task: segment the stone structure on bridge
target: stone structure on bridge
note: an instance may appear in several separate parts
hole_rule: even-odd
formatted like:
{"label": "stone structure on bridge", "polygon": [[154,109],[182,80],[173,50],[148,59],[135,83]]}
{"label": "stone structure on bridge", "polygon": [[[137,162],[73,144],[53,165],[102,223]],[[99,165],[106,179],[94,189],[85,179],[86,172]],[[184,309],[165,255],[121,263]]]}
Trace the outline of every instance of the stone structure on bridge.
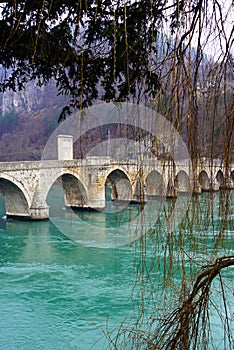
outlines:
{"label": "stone structure on bridge", "polygon": [[234,164],[227,169],[220,160],[201,159],[197,164],[194,173],[188,161],[174,163],[170,160],[161,160],[152,158],[145,161],[128,160],[118,161],[109,157],[88,157],[84,159],[73,159],[73,144],[71,136],[61,135],[58,139],[58,160],[53,160],[0,163],[0,191],[5,203],[7,217],[41,220],[49,218],[49,208],[47,204],[47,196],[52,186],[61,179],[63,188],[66,206],[85,209],[101,209],[105,207],[107,187],[110,191],[112,200],[135,202],[146,202],[150,197],[161,196],[175,197],[179,193],[190,192],[211,191],[223,188],[234,188]]}

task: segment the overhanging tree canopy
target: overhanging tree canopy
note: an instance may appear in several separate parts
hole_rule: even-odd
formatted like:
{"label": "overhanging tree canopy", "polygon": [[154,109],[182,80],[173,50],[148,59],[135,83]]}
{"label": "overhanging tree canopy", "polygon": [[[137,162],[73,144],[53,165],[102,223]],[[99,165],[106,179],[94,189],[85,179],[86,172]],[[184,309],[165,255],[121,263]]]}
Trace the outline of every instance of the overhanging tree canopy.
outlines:
{"label": "overhanging tree canopy", "polygon": [[37,79],[41,84],[52,78],[56,80],[60,91],[71,94],[73,104],[91,105],[93,99],[98,98],[100,90],[103,100],[117,99],[121,100],[127,98],[130,94],[137,99],[142,90],[152,95],[156,92],[159,82],[156,70],[152,63],[152,56],[156,51],[153,38],[157,37],[157,23],[163,16],[163,10],[164,2],[157,2],[157,6],[149,1],[131,4],[118,1],[61,1],[9,2],[4,5],[0,27],[2,35],[0,60],[3,67],[11,69],[11,74],[2,79],[2,88],[21,88],[24,82],[29,79]]}
{"label": "overhanging tree canopy", "polygon": [[[23,1],[10,0],[1,2],[0,39],[0,63],[3,68],[1,79],[1,90],[22,88],[24,83],[30,79],[37,79],[40,85],[51,79],[55,79],[60,93],[68,93],[71,99],[71,105],[82,107],[91,105],[94,99],[100,98],[106,101],[113,100],[119,101],[130,98],[136,102],[155,97],[163,75],[171,69],[170,65],[163,71],[162,66],[168,58],[174,65],[183,62],[187,46],[191,46],[192,39],[196,49],[196,60],[199,64],[203,56],[202,35],[210,36],[214,29],[223,41],[224,49],[222,60],[227,62],[229,49],[231,45],[232,33],[227,34],[225,27],[226,13],[215,0],[174,1],[170,2],[163,0],[132,1],[128,0],[81,0],[77,1],[63,0],[49,0]],[[208,30],[205,21],[210,21]],[[208,7],[212,8],[211,15]]]}

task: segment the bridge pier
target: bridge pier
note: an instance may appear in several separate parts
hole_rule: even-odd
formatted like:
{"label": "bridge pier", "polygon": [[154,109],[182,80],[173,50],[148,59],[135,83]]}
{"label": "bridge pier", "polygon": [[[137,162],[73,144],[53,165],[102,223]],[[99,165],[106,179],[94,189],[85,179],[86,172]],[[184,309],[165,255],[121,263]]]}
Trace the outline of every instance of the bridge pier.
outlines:
{"label": "bridge pier", "polygon": [[33,220],[48,220],[49,218],[49,207],[45,207],[47,208],[32,208],[29,210],[29,214],[21,213],[16,211],[12,212],[6,211],[6,217],[9,219],[20,220],[24,220],[28,221]]}
{"label": "bridge pier", "polygon": [[202,189],[200,185],[198,180],[196,178],[194,181],[192,193],[195,195],[197,194],[201,194],[202,193]]}
{"label": "bridge pier", "polygon": [[167,199],[176,198],[177,196],[177,190],[178,190],[175,185],[175,184],[171,178],[170,177],[167,185],[166,196]]}
{"label": "bridge pier", "polygon": [[90,195],[88,203],[88,208],[91,209],[98,210],[102,210],[104,209],[106,204],[105,201],[105,191],[95,191],[95,189],[94,187],[92,193],[90,193]]}
{"label": "bridge pier", "polygon": [[49,207],[43,197],[43,187],[41,183],[40,184],[40,179],[39,177],[37,184],[37,185],[33,194],[31,203],[29,205],[29,220],[48,220],[49,218]]}
{"label": "bridge pier", "polygon": [[216,180],[218,179],[213,179],[213,181],[211,181],[210,186],[210,191],[213,192],[218,191],[220,189],[220,185],[218,181]]}
{"label": "bridge pier", "polygon": [[140,204],[138,203],[143,203],[147,202],[148,198],[148,195],[146,191],[146,186],[144,185],[144,181],[142,181],[139,177],[135,183],[135,187],[130,200],[131,203]]}
{"label": "bridge pier", "polygon": [[225,189],[230,189],[228,190],[233,189],[234,189],[234,181],[230,178],[231,179],[227,179],[225,183]]}
{"label": "bridge pier", "polygon": [[44,206],[46,207],[38,207],[30,208],[30,215],[29,219],[34,220],[48,220],[49,218],[49,206]]}

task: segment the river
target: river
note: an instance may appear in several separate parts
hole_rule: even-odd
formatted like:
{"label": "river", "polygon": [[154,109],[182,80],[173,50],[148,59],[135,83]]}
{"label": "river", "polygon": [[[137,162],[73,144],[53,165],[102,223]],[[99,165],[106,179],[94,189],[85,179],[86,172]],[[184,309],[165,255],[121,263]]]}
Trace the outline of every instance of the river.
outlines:
{"label": "river", "polygon": [[[153,312],[174,294],[170,286],[180,284],[181,273],[179,268],[181,259],[176,246],[178,240],[173,241],[173,254],[175,259],[172,267],[170,262],[165,264],[165,259],[170,260],[170,254],[166,248],[168,240],[163,221],[158,222],[146,236],[128,244],[113,248],[88,246],[81,241],[77,242],[59,229],[56,220],[62,220],[68,234],[72,223],[69,216],[58,217],[58,213],[52,213],[55,219],[43,222],[32,222],[5,220],[3,200],[0,202],[0,214],[3,218],[0,223],[0,350],[41,350],[106,349],[108,344],[107,331],[115,333],[123,320],[129,326],[133,325],[138,314],[142,312],[148,315]],[[196,198],[199,213],[190,228],[187,220],[178,232],[183,232],[186,237],[183,244],[186,254],[199,262],[213,255],[234,254],[234,238],[233,223],[234,195],[233,191],[228,194],[229,209],[227,213],[220,203],[221,197],[220,192],[213,194],[204,193]],[[81,228],[87,218],[98,223],[107,215],[101,212],[95,213],[82,213],[82,220],[79,220],[80,230],[86,232],[88,228]],[[231,288],[227,293],[229,304],[234,309],[234,302],[232,294],[234,283],[233,268],[224,273],[224,279]],[[223,330],[215,313],[211,321],[217,335],[216,344],[222,347]],[[109,221],[107,229],[115,228],[117,223]],[[164,270],[173,269],[173,279],[169,281],[170,274]],[[137,211],[136,206],[129,205],[129,210]],[[152,231],[156,231],[160,225],[160,233],[152,235]],[[188,262],[186,266],[188,271],[193,270]],[[188,217],[194,215],[192,207]],[[220,237],[221,230],[223,235],[222,243]],[[149,273],[151,279],[146,279]]]}

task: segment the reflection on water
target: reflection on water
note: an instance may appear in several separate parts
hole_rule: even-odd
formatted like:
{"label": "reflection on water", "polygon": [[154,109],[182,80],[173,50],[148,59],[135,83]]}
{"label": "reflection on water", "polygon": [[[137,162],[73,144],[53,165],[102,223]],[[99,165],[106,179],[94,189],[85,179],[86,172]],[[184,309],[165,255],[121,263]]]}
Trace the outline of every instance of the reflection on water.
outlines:
{"label": "reflection on water", "polygon": [[[180,270],[177,244],[181,240],[180,231],[185,235],[184,250],[198,262],[207,259],[207,253],[222,254],[234,254],[233,229],[233,191],[229,198],[230,208],[220,203],[221,193],[211,195],[207,194],[193,198],[193,203],[178,231],[178,236],[170,236],[166,233],[168,228],[165,218],[170,215],[173,205],[173,201],[166,201],[160,211],[160,217],[153,216],[153,211],[148,211],[153,227],[147,234],[144,241],[140,239],[134,243],[114,249],[102,249],[94,247],[88,247],[88,243],[95,237],[96,242],[108,244],[118,239],[123,239],[125,232],[120,231],[127,225],[128,229],[141,212],[138,205],[129,205],[124,212],[114,213],[92,212],[76,212],[63,209],[63,197],[56,198],[56,204],[53,208],[53,201],[50,197],[52,219],[46,222],[0,221],[0,303],[1,307],[0,322],[0,350],[17,349],[49,349],[91,349],[98,350],[107,348],[105,334],[107,319],[110,329],[118,327],[126,316],[126,323],[130,325],[138,311],[144,293],[144,312],[151,314],[154,307],[162,306],[164,292],[169,300],[169,291],[161,288],[164,277],[164,260],[168,253],[166,246],[170,237],[175,256],[174,265],[167,264],[174,272],[173,284],[180,284],[181,274]],[[222,340],[222,330],[220,330],[218,314],[213,312],[213,326],[218,337],[217,343]],[[225,272],[224,281],[233,285],[233,269]],[[219,293],[213,293],[218,305],[221,305]],[[191,269],[189,258],[185,268],[188,274]],[[3,203],[0,203],[0,215],[5,215]],[[150,281],[146,278],[150,272]],[[220,237],[221,230],[225,235]],[[60,199],[60,208],[57,204]]]}
{"label": "reflection on water", "polygon": [[157,220],[162,209],[163,202],[161,196],[142,204],[131,204],[127,201],[111,200],[111,189],[106,185],[106,206],[103,210],[97,211],[87,211],[83,208],[78,209],[64,207],[64,193],[61,185],[57,184],[51,188],[47,202],[50,207],[50,218],[53,223],[61,233],[78,243],[90,247],[115,248],[132,242],[136,240],[147,232]]}

